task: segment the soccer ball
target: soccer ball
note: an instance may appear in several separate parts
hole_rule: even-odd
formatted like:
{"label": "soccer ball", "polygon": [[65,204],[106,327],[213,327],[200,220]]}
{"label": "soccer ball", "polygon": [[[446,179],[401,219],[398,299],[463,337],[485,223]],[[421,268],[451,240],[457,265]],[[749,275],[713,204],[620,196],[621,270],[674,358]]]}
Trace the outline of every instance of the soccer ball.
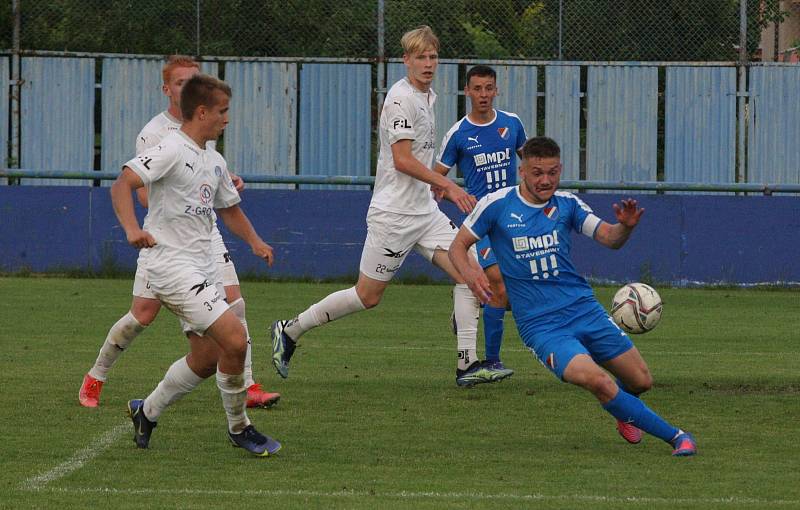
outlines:
{"label": "soccer ball", "polygon": [[634,334],[642,334],[654,329],[660,321],[662,313],[662,300],[654,288],[642,283],[630,283],[620,288],[614,296],[611,309],[611,315],[616,324],[626,332]]}

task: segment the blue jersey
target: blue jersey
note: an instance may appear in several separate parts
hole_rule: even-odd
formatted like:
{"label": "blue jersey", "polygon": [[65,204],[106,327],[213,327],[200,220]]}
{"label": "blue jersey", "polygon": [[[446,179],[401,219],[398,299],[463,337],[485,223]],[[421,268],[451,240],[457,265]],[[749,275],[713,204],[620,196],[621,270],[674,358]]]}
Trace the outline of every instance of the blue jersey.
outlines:
{"label": "blue jersey", "polygon": [[572,193],[557,191],[547,203],[539,205],[528,202],[521,197],[518,186],[493,192],[482,199],[463,224],[478,239],[488,235],[505,283],[515,320],[538,326],[549,325],[548,315],[572,305],[594,299],[592,288],[576,270],[570,257],[571,231],[580,232],[592,238],[601,221],[584,202]]}
{"label": "blue jersey", "polygon": [[438,155],[437,162],[448,168],[457,165],[461,171],[465,181],[467,191],[479,199],[491,192],[516,184],[517,166],[517,152],[524,144],[526,140],[525,130],[517,115],[499,110],[495,110],[495,119],[487,124],[474,124],[466,116],[453,125],[445,136]]}

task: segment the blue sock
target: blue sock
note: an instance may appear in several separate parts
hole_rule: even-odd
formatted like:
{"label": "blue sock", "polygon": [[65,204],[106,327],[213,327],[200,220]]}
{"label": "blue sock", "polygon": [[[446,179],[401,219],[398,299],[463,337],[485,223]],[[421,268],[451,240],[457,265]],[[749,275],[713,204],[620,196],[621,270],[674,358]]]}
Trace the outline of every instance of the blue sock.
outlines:
{"label": "blue sock", "polygon": [[485,356],[487,361],[500,361],[500,351],[504,329],[504,322],[505,308],[496,308],[485,304],[483,313],[485,344]]}
{"label": "blue sock", "polygon": [[631,423],[638,428],[669,443],[678,432],[678,429],[668,423],[645,405],[641,400],[620,389],[617,396],[603,406],[604,409],[619,420]]}

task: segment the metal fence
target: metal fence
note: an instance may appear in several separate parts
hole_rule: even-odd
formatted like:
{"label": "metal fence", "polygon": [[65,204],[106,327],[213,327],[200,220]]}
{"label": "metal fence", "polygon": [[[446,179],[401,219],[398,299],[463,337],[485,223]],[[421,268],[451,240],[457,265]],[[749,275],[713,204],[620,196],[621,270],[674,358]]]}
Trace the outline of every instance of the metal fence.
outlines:
{"label": "metal fence", "polygon": [[0,48],[28,51],[89,52],[139,54],[185,53],[200,56],[320,57],[381,59],[400,56],[400,34],[421,23],[431,25],[440,37],[442,58],[516,59],[600,61],[721,61],[747,60],[755,54],[762,29],[771,23],[780,23],[786,15],[779,0],[487,0],[283,0],[239,0],[234,2],[221,0],[67,0],[49,1],[7,0],[0,5]]}

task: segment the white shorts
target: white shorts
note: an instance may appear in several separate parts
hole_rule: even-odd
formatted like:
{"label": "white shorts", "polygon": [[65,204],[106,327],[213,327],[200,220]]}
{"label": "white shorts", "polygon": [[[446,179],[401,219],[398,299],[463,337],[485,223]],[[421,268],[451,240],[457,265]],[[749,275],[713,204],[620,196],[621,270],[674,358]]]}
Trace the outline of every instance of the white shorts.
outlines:
{"label": "white shorts", "polygon": [[[218,230],[215,225],[212,235],[212,249],[213,257],[217,265],[217,273],[221,283],[224,287],[240,285],[234,264],[230,255]],[[148,279],[145,271],[137,264],[133,288],[132,296],[148,299],[158,299],[150,289]]]}
{"label": "white shorts", "polygon": [[360,262],[360,272],[372,279],[389,282],[402,265],[409,252],[413,249],[428,260],[432,261],[435,250],[448,250],[458,230],[454,223],[438,209],[432,213],[424,215],[406,215],[370,208],[367,215],[367,224],[368,230]]}
{"label": "white shorts", "polygon": [[[181,282],[163,288],[149,281],[149,289],[160,302],[179,318],[184,332],[193,332],[202,336],[211,325],[229,308],[225,300],[224,288],[217,275],[208,275],[196,269],[186,268],[178,273],[174,281]],[[210,282],[217,279],[216,283]]]}
{"label": "white shorts", "polygon": [[132,294],[136,297],[148,299],[158,299],[152,291],[144,269],[143,269],[137,264]]}
{"label": "white shorts", "polygon": [[222,285],[225,287],[240,285],[234,264],[215,222],[212,232],[212,251],[214,259],[217,264],[217,271],[221,278]]}

